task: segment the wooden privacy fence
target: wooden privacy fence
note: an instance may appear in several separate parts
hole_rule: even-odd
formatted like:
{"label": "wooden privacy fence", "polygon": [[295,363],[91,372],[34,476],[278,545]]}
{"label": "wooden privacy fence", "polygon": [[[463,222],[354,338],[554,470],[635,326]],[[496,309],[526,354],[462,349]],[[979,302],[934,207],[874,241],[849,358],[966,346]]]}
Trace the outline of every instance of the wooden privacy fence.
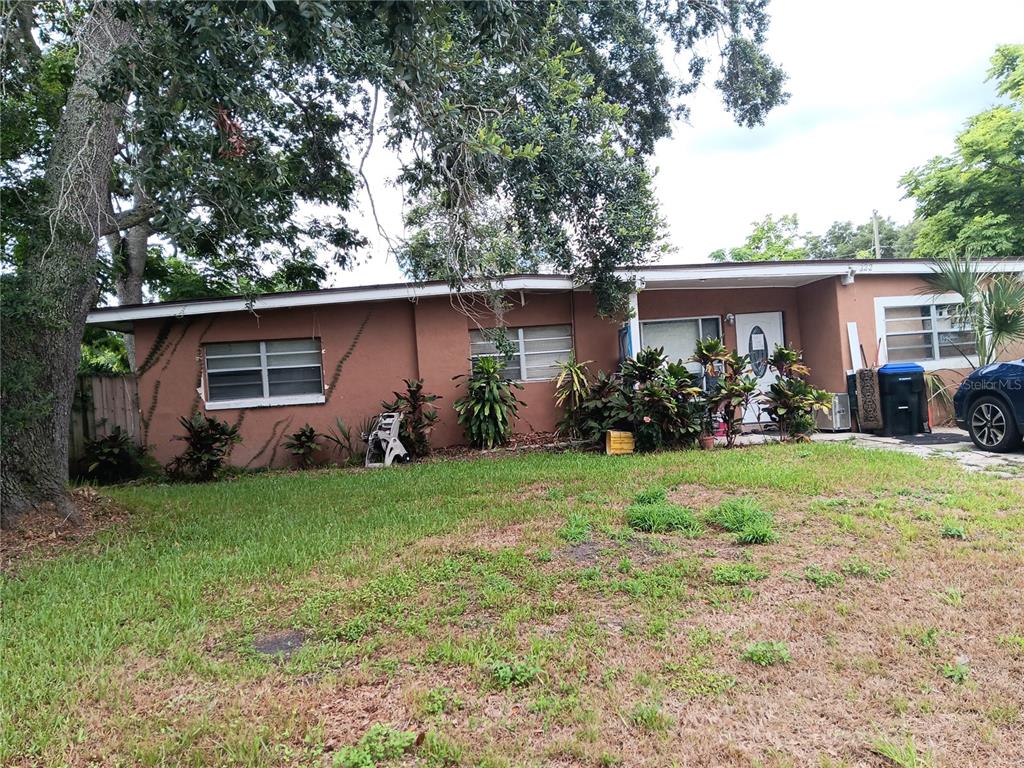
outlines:
{"label": "wooden privacy fence", "polygon": [[86,442],[110,434],[118,427],[139,443],[141,433],[137,381],[135,376],[106,377],[102,376],[79,376],[71,413],[69,459],[72,471],[84,456]]}

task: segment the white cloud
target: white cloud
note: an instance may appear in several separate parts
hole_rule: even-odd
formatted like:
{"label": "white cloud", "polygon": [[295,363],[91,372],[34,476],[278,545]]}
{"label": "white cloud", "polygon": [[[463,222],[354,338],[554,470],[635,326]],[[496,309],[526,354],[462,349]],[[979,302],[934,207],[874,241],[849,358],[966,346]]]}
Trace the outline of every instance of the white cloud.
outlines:
{"label": "white cloud", "polygon": [[[902,222],[912,216],[913,203],[902,199],[899,177],[937,154],[947,154],[965,119],[996,101],[992,84],[984,82],[989,58],[997,44],[1017,41],[1006,35],[1024,30],[1024,4],[1018,0],[985,0],[969,3],[930,0],[861,0],[855,3],[814,0],[774,0],[769,9],[773,19],[767,48],[789,75],[790,103],[770,113],[765,126],[749,129],[737,127],[723,109],[717,91],[704,86],[691,103],[691,124],[678,124],[672,138],[660,142],[653,162],[660,170],[655,184],[676,250],[668,261],[700,261],[713,249],[741,244],[753,222],[767,214],[799,213],[802,230],[822,231],[834,220],[866,221],[873,209]],[[380,216],[389,232],[401,232],[401,194],[381,180],[394,174],[394,160],[376,151],[367,166]],[[403,279],[381,238],[376,238],[372,250],[357,269],[334,275],[336,284],[350,286]],[[368,237],[376,231],[364,200],[357,221]],[[685,68],[685,56],[671,65]]]}

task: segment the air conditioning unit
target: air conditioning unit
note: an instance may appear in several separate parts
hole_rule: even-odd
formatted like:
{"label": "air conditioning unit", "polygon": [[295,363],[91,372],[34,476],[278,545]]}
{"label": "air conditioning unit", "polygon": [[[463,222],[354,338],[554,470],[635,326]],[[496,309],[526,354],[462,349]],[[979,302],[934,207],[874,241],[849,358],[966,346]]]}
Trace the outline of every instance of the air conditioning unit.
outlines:
{"label": "air conditioning unit", "polygon": [[850,399],[849,395],[845,393],[832,393],[832,405],[828,412],[817,411],[815,416],[818,430],[837,432],[842,431],[848,431],[852,430]]}

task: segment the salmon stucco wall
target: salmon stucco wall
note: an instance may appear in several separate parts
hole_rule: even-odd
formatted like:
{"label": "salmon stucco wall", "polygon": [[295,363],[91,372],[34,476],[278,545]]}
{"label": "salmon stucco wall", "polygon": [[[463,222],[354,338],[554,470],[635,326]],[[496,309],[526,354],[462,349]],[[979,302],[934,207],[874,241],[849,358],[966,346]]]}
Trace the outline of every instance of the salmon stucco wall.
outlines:
{"label": "salmon stucco wall", "polygon": [[[242,441],[232,452],[231,462],[240,466],[285,465],[291,460],[282,447],[283,437],[308,423],[322,433],[333,427],[338,416],[355,431],[364,418],[379,412],[380,401],[402,386],[402,378],[418,376],[413,320],[414,306],[407,301],[356,305],[336,305],[264,311],[257,314],[238,312],[181,319],[136,322],[135,333],[140,366],[139,387],[144,440],[157,460],[165,464],[183,450],[183,444],[173,438],[183,432],[177,420],[197,410],[239,427]],[[207,411],[197,390],[202,385],[202,344],[216,342],[320,338],[326,403],[317,404]]]}
{"label": "salmon stucco wall", "polygon": [[796,288],[767,288],[646,290],[637,294],[640,321],[649,320],[718,316],[723,322],[725,345],[732,350],[737,348],[735,325],[724,323],[724,315],[779,311],[783,312],[783,321],[785,342],[788,346],[800,348],[802,342]]}
{"label": "salmon stucco wall", "polygon": [[[322,433],[334,428],[338,417],[355,432],[366,419],[380,412],[381,401],[391,399],[393,391],[404,389],[403,378],[423,378],[427,391],[442,396],[435,404],[440,418],[430,438],[434,447],[461,444],[465,438],[452,404],[464,393],[463,380],[454,378],[469,372],[470,327],[477,325],[446,296],[419,300],[327,305],[250,313],[237,312],[180,319],[139,321],[135,324],[136,347],[140,362],[140,398],[144,440],[157,460],[165,465],[185,448],[175,437],[183,432],[177,419],[197,411],[239,426],[242,442],[233,449],[231,460],[236,466],[288,466],[293,460],[283,447],[286,437],[308,423]],[[203,387],[203,344],[219,342],[295,339],[320,338],[326,403],[207,410],[199,390]],[[592,299],[584,294],[563,293],[515,295],[505,319],[510,326],[572,324],[579,348],[597,363],[613,370],[617,362],[616,324],[594,316]],[[554,402],[554,382],[525,382],[519,396],[525,403],[513,428],[519,432],[552,431],[561,415]]]}

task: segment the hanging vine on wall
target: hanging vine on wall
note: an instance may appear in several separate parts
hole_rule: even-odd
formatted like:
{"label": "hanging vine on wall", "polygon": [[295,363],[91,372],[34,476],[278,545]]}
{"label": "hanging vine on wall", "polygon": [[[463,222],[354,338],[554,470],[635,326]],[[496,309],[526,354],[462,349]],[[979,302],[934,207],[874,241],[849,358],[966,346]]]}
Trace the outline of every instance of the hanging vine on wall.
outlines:
{"label": "hanging vine on wall", "polygon": [[329,402],[335,390],[344,366],[353,353],[372,315],[373,310],[369,309],[356,332],[349,346],[336,365],[332,378],[328,386],[328,390],[324,401]]}

